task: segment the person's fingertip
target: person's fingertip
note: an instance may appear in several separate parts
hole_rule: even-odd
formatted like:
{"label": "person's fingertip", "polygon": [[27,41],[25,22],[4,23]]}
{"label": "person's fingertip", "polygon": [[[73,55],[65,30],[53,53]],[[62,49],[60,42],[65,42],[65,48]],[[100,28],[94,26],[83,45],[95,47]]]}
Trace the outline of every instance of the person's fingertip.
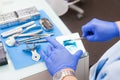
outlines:
{"label": "person's fingertip", "polygon": [[85,38],[86,35],[83,33],[82,36],[83,37]]}
{"label": "person's fingertip", "polygon": [[93,37],[95,36],[87,36],[87,38],[86,36],[87,40],[93,42],[95,38]]}
{"label": "person's fingertip", "polygon": [[75,54],[75,56],[79,58],[83,55],[83,51],[82,50],[78,50]]}
{"label": "person's fingertip", "polygon": [[50,36],[49,36],[45,38],[47,41],[50,39]]}

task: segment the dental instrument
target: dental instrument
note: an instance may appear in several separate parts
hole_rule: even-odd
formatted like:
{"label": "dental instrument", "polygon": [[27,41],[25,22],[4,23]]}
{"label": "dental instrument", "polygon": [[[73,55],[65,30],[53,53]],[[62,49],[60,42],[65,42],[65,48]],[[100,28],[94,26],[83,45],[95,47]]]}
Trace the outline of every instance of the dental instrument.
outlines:
{"label": "dental instrument", "polygon": [[26,41],[25,43],[29,44],[38,43],[47,42],[47,40],[45,39],[43,39],[41,40],[30,41]]}
{"label": "dental instrument", "polygon": [[34,28],[37,28],[37,25],[35,24],[32,25],[24,29],[21,33],[25,33]]}
{"label": "dental instrument", "polygon": [[44,30],[39,30],[34,32],[22,34],[20,33],[13,35],[13,37],[28,37],[37,35],[43,31]]}
{"label": "dental instrument", "polygon": [[38,30],[38,31],[30,33],[24,34],[16,34],[11,36],[6,39],[5,43],[9,46],[13,46],[17,43],[16,42],[15,38],[18,37],[24,37],[33,36],[37,34],[42,32],[42,30]]}
{"label": "dental instrument", "polygon": [[35,24],[35,21],[30,21],[32,22],[29,22],[17,27],[9,30],[2,33],[1,34],[2,37],[7,37],[13,34],[22,32],[24,30],[22,29],[31,25]]}
{"label": "dental instrument", "polygon": [[34,20],[40,19],[40,14],[36,7],[28,7],[30,8],[20,9],[22,10],[13,11],[8,13],[2,14],[0,16],[0,28],[3,29],[13,26],[21,24]]}
{"label": "dental instrument", "polygon": [[18,16],[18,20],[24,22],[25,21],[36,20],[40,18],[40,14],[36,7],[28,7],[30,8],[26,8],[21,10],[17,10],[16,12]]}
{"label": "dental instrument", "polygon": [[40,55],[36,50],[38,46],[35,45],[35,43],[33,43],[33,47],[28,46],[28,44],[26,44],[26,46],[27,48],[22,51],[27,52],[29,53],[30,51],[32,54],[32,60],[37,61],[41,60],[40,59]]}
{"label": "dental instrument", "polygon": [[53,29],[53,26],[51,22],[46,18],[41,18],[43,19],[40,19],[39,23],[41,24],[44,30],[49,31]]}
{"label": "dental instrument", "polygon": [[23,42],[32,41],[43,38],[47,37],[52,36],[55,34],[53,33],[49,33],[51,34],[45,33],[43,34],[39,34],[32,37],[20,40],[17,41],[19,42]]}

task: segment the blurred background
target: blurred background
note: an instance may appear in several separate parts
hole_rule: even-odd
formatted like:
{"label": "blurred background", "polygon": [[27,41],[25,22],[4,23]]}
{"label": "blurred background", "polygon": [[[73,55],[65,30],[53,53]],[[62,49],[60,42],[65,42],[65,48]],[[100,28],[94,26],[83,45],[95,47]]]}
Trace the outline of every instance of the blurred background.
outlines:
{"label": "blurred background", "polygon": [[[73,11],[70,7],[67,12],[68,13],[63,14],[65,15],[60,16],[60,17],[62,20],[71,31],[71,32],[75,33],[73,32],[79,32],[80,35],[82,35],[81,29],[82,25],[83,25],[90,21],[91,19],[96,18],[103,20],[110,21],[116,21],[120,20],[120,0],[83,0],[75,4],[76,5],[84,10],[84,12],[83,17],[78,17],[78,12],[74,10]],[[112,40],[111,41],[99,43],[97,42],[89,42],[86,40],[82,40],[86,50],[89,52],[90,60],[90,66],[94,64],[102,55],[103,54],[104,54],[107,49],[108,49],[120,39],[118,38]]]}

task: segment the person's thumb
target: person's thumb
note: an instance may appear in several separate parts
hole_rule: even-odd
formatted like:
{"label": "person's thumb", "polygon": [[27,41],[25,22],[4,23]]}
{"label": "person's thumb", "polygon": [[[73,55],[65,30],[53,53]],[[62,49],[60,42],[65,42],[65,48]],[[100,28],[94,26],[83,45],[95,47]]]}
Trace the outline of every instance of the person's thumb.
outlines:
{"label": "person's thumb", "polygon": [[93,41],[95,40],[95,35],[90,35],[92,36],[87,36],[86,38],[87,40],[92,42]]}
{"label": "person's thumb", "polygon": [[82,50],[78,50],[74,55],[76,57],[79,59],[80,59],[83,53],[83,51]]}

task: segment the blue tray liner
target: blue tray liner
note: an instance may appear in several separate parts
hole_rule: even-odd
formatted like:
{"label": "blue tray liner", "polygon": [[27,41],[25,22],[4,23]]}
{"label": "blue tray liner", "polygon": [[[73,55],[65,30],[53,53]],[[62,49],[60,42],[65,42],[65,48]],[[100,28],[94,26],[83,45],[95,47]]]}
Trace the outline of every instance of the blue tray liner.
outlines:
{"label": "blue tray liner", "polygon": [[[24,43],[16,47],[17,46],[11,47],[7,46],[5,43],[6,38],[1,38],[3,43],[5,47],[7,52],[9,55],[14,67],[16,70],[19,69],[29,66],[36,64],[44,60],[41,59],[37,62],[33,61],[31,57],[32,55],[32,53],[28,52],[27,53],[22,50],[26,48],[26,45]],[[54,26],[53,30],[52,30],[49,32],[48,33],[52,32],[54,33],[54,36],[53,37],[59,36],[62,35],[62,34],[58,28],[57,29],[57,25],[55,25],[45,12],[42,10],[40,12],[41,17],[39,18],[46,18],[50,20]],[[40,47],[37,48],[37,51],[40,55],[40,50],[46,50],[44,51],[48,50],[46,49],[48,44],[50,43],[46,42],[44,43],[39,43]],[[1,33],[5,31],[16,27],[17,26],[15,26],[5,29],[1,29],[0,32]],[[36,21],[36,23],[38,26],[42,26],[39,24],[39,21]],[[47,33],[46,31],[41,32],[43,33]],[[19,39],[18,37],[17,39]]]}

